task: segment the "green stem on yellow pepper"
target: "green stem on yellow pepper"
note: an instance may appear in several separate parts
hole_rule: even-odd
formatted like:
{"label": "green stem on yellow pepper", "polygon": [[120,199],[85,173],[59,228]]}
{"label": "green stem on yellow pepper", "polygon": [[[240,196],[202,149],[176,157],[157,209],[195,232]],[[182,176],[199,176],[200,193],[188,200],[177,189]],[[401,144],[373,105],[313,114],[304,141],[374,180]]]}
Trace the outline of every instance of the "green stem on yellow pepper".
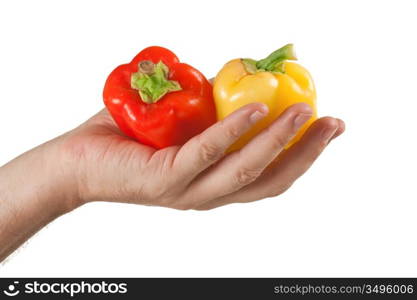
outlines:
{"label": "green stem on yellow pepper", "polygon": [[286,60],[297,60],[294,49],[293,44],[288,44],[273,52],[267,57],[256,62],[256,65],[257,69],[261,69],[267,71],[274,71],[279,64]]}
{"label": "green stem on yellow pepper", "polygon": [[288,44],[283,47],[277,50],[272,53],[267,57],[258,61],[251,59],[246,58],[241,60],[244,65],[247,72],[253,74],[257,72],[261,72],[265,71],[272,72],[284,73],[283,62],[287,60],[297,60],[294,49],[293,44]]}

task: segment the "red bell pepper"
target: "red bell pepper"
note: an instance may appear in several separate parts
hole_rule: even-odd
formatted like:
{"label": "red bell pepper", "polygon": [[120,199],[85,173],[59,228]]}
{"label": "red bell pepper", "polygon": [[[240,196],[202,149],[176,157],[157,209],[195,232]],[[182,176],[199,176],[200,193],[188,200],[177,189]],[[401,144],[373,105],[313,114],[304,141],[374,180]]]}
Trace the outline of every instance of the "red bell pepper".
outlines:
{"label": "red bell pepper", "polygon": [[209,81],[196,69],[184,63],[180,63],[176,55],[167,49],[161,47],[153,46],[142,50],[130,63],[118,66],[108,77],[104,87],[103,96],[104,102],[109,112],[121,130],[127,135],[142,143],[158,149],[174,145],[181,145],[216,122],[216,113],[212,93],[212,87]]}

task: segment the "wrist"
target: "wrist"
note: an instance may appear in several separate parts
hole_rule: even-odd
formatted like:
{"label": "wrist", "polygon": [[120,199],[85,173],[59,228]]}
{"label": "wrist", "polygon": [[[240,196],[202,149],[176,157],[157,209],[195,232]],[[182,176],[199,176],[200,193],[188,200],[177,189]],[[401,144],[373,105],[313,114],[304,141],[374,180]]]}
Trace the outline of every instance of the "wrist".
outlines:
{"label": "wrist", "polygon": [[9,196],[3,198],[8,198],[13,200],[13,205],[17,208],[21,207],[34,208],[38,207],[45,209],[45,214],[51,218],[55,218],[72,210],[82,205],[79,194],[75,173],[75,165],[62,150],[62,146],[65,136],[61,136],[36,147],[19,156],[0,168],[0,177],[11,178],[0,184],[0,192]]}
{"label": "wrist", "polygon": [[80,192],[79,181],[77,174],[78,166],[78,161],[66,151],[65,145],[68,134],[65,134],[43,145],[44,147],[42,155],[45,166],[45,177],[51,179],[48,185],[49,193],[58,203],[55,203],[61,214],[64,214],[73,210],[84,204],[83,198]]}

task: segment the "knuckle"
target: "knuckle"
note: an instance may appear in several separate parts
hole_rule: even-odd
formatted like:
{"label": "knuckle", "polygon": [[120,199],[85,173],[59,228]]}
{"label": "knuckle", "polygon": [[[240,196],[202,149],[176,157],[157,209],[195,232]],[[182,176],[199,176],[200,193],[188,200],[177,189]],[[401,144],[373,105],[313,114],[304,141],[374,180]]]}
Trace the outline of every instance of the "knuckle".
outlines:
{"label": "knuckle", "polygon": [[261,174],[262,170],[250,169],[244,168],[242,168],[236,173],[235,178],[235,183],[237,188],[245,186],[251,183],[256,180],[259,176]]}
{"label": "knuckle", "polygon": [[217,160],[223,155],[223,151],[220,150],[219,147],[210,142],[204,141],[200,139],[200,156],[202,161],[205,162],[212,162]]}
{"label": "knuckle", "polygon": [[240,133],[239,130],[233,127],[229,127],[231,128],[227,128],[225,131],[226,138],[229,140],[236,140],[240,137]]}
{"label": "knuckle", "polygon": [[226,139],[231,140],[229,139],[235,140],[240,137],[240,133],[239,128],[238,128],[234,126],[227,126],[225,122],[223,121],[222,120],[219,124],[219,127],[220,129],[224,134],[226,138]]}
{"label": "knuckle", "polygon": [[283,149],[287,144],[290,141],[291,137],[290,135],[286,135],[281,133],[278,134],[271,131],[270,130],[269,134],[271,138],[272,144],[273,149]]}

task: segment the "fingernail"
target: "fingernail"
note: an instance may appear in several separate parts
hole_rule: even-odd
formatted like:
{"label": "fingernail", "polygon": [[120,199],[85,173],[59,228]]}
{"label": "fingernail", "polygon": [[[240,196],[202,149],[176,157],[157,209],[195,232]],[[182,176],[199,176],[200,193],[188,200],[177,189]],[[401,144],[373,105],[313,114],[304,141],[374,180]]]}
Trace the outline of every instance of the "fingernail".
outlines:
{"label": "fingernail", "polygon": [[294,129],[297,130],[306,122],[312,117],[312,114],[301,113],[297,115],[294,120]]}
{"label": "fingernail", "polygon": [[266,105],[262,105],[259,110],[256,111],[251,114],[249,118],[250,123],[252,124],[256,123],[265,117],[268,113],[268,108]]}
{"label": "fingernail", "polygon": [[329,142],[329,141],[333,136],[336,132],[338,128],[336,127],[331,127],[323,129],[322,134],[322,138],[325,142]]}

